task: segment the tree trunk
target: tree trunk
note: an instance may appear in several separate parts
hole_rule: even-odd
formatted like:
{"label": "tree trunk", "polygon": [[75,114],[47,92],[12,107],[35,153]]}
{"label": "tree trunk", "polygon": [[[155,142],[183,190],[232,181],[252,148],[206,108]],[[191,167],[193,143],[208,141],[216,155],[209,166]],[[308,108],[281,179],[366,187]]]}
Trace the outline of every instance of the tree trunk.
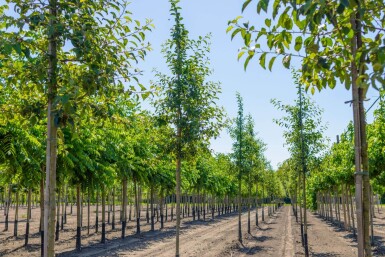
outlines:
{"label": "tree trunk", "polygon": [[106,241],[106,224],[105,213],[106,197],[105,188],[103,184],[102,189],[102,231],[101,242],[103,245]]}
{"label": "tree trunk", "polygon": [[161,227],[159,228],[163,229],[164,227],[164,194],[163,190],[161,190],[160,199],[160,217]]}
{"label": "tree trunk", "polygon": [[146,208],[146,220],[147,224],[150,223],[150,219],[149,206],[150,198],[149,200],[150,196],[149,198],[149,193],[147,192]]}
{"label": "tree trunk", "polygon": [[[248,206],[248,233],[251,234],[251,208],[250,204],[251,194],[251,185],[249,185],[248,194],[247,204]],[[249,180],[250,182],[250,177]]]}
{"label": "tree trunk", "polygon": [[180,241],[179,243],[180,237],[180,218],[181,220],[180,213],[180,205],[181,185],[181,160],[182,156],[181,141],[182,132],[180,127],[178,127],[177,138],[178,138],[177,149],[176,172],[176,257],[180,257],[179,251],[180,246],[179,248]]}
{"label": "tree trunk", "polygon": [[238,184],[238,240],[241,244],[242,242],[242,236],[241,219],[242,210],[241,195],[241,176],[239,173]]}
{"label": "tree trunk", "polygon": [[30,187],[28,190],[28,198],[27,203],[28,201],[27,212],[27,219],[26,228],[25,241],[24,246],[26,246],[28,245],[29,233],[30,224],[31,214],[31,198],[32,190]]}
{"label": "tree trunk", "polygon": [[112,192],[112,225],[111,223],[112,227],[112,230],[116,229],[115,228],[115,187],[113,187]]}
{"label": "tree trunk", "polygon": [[76,210],[77,220],[77,226],[76,243],[76,247],[77,251],[81,251],[81,219],[82,221],[81,212],[81,186],[79,183],[77,186],[76,202],[77,206]]}
{"label": "tree trunk", "polygon": [[259,226],[258,221],[258,183],[256,183],[256,224],[257,228]]}
{"label": "tree trunk", "polygon": [[135,179],[134,181],[134,191],[135,203],[135,207],[136,225],[136,234],[140,234],[140,214],[139,197],[138,187]]}
{"label": "tree trunk", "polygon": [[66,194],[65,187],[64,185],[62,199],[62,204],[61,219],[61,228],[59,229],[63,230],[64,228],[64,214],[65,210],[64,212],[65,206],[65,200]]}
{"label": "tree trunk", "polygon": [[356,237],[356,230],[355,226],[354,213],[353,202],[352,195],[350,189],[350,185],[348,185],[348,198],[350,202],[351,214],[352,222],[352,226],[354,237]]}
{"label": "tree trunk", "polygon": [[42,173],[40,183],[40,233],[41,243],[40,241],[41,247],[41,256],[44,256],[44,169],[42,169]]}
{"label": "tree trunk", "polygon": [[19,203],[19,191],[17,191],[16,194],[16,200],[15,198],[16,202],[15,215],[14,222],[14,236],[17,237],[18,231],[18,219]]}
{"label": "tree trunk", "polygon": [[61,191],[59,187],[57,197],[58,200],[57,201],[56,218],[56,224],[55,237],[55,241],[58,241],[59,239],[59,233],[60,225],[59,227],[60,221],[60,199],[61,195],[60,193]]}
{"label": "tree trunk", "polygon": [[121,218],[122,222],[122,229],[121,238],[125,238],[125,234],[127,218],[126,216],[127,214],[127,179],[125,176],[122,182],[123,183],[122,202]]}
{"label": "tree trunk", "polygon": [[98,228],[99,222],[98,224],[99,218],[98,220],[99,216],[99,189],[97,189],[96,204],[96,211],[95,216],[96,214],[95,225],[95,233],[98,233]]}
{"label": "tree trunk", "polygon": [[91,196],[90,191],[90,187],[88,187],[87,204],[87,235],[91,234],[90,233],[90,212],[91,214],[90,206]]}
{"label": "tree trunk", "polygon": [[10,183],[8,193],[8,198],[6,203],[5,214],[5,227],[4,231],[8,231],[9,225],[9,211],[11,204],[12,187],[12,183],[11,185]]}
{"label": "tree trunk", "polygon": [[151,197],[150,201],[151,215],[151,231],[154,231],[154,217],[155,219],[154,210],[154,189],[152,185],[151,184],[150,191],[150,199]]}
{"label": "tree trunk", "polygon": [[362,53],[357,66],[355,60],[358,60],[357,55],[363,45],[361,33],[362,25],[360,14],[361,5],[359,2],[358,5],[356,15],[351,19],[351,23],[354,33],[351,45],[351,50],[354,61],[351,62],[353,110],[354,135],[355,153],[356,198],[357,226],[358,257],[372,257],[369,234],[369,171],[366,136],[366,130],[365,111],[363,103],[365,97],[363,88],[358,87],[357,80],[360,75],[361,64],[365,62],[366,55]]}
{"label": "tree trunk", "polygon": [[56,176],[57,148],[57,124],[55,124],[55,102],[57,91],[57,83],[56,79],[57,73],[57,24],[57,0],[49,0],[49,20],[48,31],[52,31],[48,35],[48,61],[49,65],[48,70],[48,83],[47,87],[48,91],[47,116],[47,137],[46,160],[46,183],[45,196],[44,219],[44,256],[49,257],[55,257],[54,245],[55,241],[55,214],[56,202],[55,204]]}

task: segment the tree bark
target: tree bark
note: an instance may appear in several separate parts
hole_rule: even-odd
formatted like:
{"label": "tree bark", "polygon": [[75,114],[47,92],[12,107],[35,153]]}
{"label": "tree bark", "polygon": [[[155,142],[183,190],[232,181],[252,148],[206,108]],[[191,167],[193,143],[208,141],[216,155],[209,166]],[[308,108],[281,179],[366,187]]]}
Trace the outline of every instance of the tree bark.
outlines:
{"label": "tree bark", "polygon": [[356,64],[357,56],[363,45],[361,31],[362,24],[360,14],[361,7],[359,1],[358,4],[356,14],[351,20],[351,23],[354,33],[352,40],[351,49],[353,60],[351,63],[353,110],[354,136],[355,152],[356,200],[357,224],[357,231],[358,253],[358,257],[372,257],[369,233],[369,196],[370,198],[369,191],[369,170],[367,149],[366,132],[365,110],[363,105],[364,97],[364,89],[359,87],[357,84],[357,80],[362,71],[361,65],[365,62],[365,54],[361,55],[358,65]]}
{"label": "tree bark", "polygon": [[48,61],[49,65],[48,70],[48,83],[47,87],[48,91],[47,116],[47,138],[46,161],[46,182],[45,197],[44,220],[44,256],[49,257],[54,257],[55,255],[54,247],[55,231],[55,212],[56,204],[55,200],[56,180],[57,145],[57,124],[55,124],[55,106],[54,102],[56,97],[57,91],[56,77],[57,75],[57,31],[57,0],[49,0],[48,50]]}
{"label": "tree bark", "polygon": [[103,245],[106,241],[106,225],[105,212],[106,198],[106,194],[104,184],[102,187],[102,231],[101,242]]}
{"label": "tree bark", "polygon": [[77,251],[81,251],[81,219],[82,221],[81,212],[81,186],[79,183],[77,186],[76,202],[77,208],[76,207],[77,222],[77,226],[76,243],[76,247]]}
{"label": "tree bark", "polygon": [[28,201],[27,212],[27,220],[26,227],[25,242],[24,246],[26,246],[28,245],[29,233],[30,226],[31,212],[31,198],[32,190],[30,187],[28,190],[28,198],[27,203]]}
{"label": "tree bark", "polygon": [[121,214],[122,225],[121,238],[125,238],[125,234],[127,218],[126,215],[127,217],[127,179],[125,176],[124,179],[122,181],[123,185],[122,200],[122,207]]}
{"label": "tree bark", "polygon": [[56,224],[55,237],[55,241],[58,241],[59,239],[59,233],[60,225],[59,227],[60,221],[60,203],[61,191],[59,187],[57,197],[58,200],[57,201],[56,218]]}
{"label": "tree bark", "polygon": [[16,200],[15,198],[16,202],[15,215],[14,222],[14,236],[17,237],[18,233],[18,219],[19,203],[19,191],[17,191],[16,194]]}

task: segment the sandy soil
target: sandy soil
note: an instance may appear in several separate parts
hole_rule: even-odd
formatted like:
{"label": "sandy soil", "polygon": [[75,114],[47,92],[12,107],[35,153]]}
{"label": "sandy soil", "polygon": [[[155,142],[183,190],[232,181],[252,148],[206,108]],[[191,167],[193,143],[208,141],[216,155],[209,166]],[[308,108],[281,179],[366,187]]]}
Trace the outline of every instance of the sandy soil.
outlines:
{"label": "sandy soil", "polygon": [[[267,207],[265,211],[265,222],[261,222],[261,208],[259,212],[260,227],[255,227],[255,209],[251,214],[251,234],[247,234],[247,213],[242,214],[243,243],[239,243],[237,239],[238,223],[238,217],[236,213],[228,214],[205,221],[192,221],[192,217],[182,220],[180,256],[214,257],[219,256],[254,256],[281,257],[304,256],[300,235],[300,226],[295,220],[290,206],[284,206],[271,216],[267,218]],[[94,223],[95,219],[94,207],[92,207],[91,226],[91,234],[87,236],[87,229],[83,227],[82,234],[82,243],[84,247],[81,252],[75,252],[75,234],[76,210],[74,206],[72,214],[67,216],[68,221],[60,235],[60,239],[55,248],[59,256],[153,256],[166,257],[175,255],[175,222],[166,222],[164,230],[159,230],[160,223],[155,224],[155,231],[151,233],[150,228],[145,219],[145,212],[142,212],[141,230],[142,232],[139,236],[135,235],[135,221],[129,222],[125,240],[120,238],[120,224],[116,224],[116,230],[112,231],[111,226],[107,224],[107,243],[103,245],[99,243],[101,236],[101,225],[98,233],[95,233]],[[328,223],[317,215],[309,212],[308,218],[309,222],[309,244],[310,256],[319,257],[351,257],[356,256],[356,244],[351,234],[338,228],[335,224]],[[11,221],[7,232],[0,232],[0,256],[40,256],[40,240],[38,232],[39,218],[39,208],[33,209],[30,244],[27,248],[23,247],[24,237],[26,209],[20,209],[19,236],[15,240],[13,236],[13,210],[11,210]],[[375,228],[376,243],[374,256],[384,256],[381,252],[385,239],[385,208],[378,214],[376,209]],[[4,222],[3,212],[1,212],[0,229],[2,231],[4,227]],[[82,226],[86,226],[86,218],[84,218]],[[116,217],[118,221],[119,216],[117,211]]]}

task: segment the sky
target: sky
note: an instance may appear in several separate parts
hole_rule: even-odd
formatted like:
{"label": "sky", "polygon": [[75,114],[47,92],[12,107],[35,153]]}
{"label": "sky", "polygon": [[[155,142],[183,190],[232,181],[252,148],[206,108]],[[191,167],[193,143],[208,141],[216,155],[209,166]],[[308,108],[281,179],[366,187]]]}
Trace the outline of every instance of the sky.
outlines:
{"label": "sky", "polygon": [[[222,92],[220,96],[219,105],[223,106],[231,119],[237,114],[236,92],[240,93],[244,101],[244,114],[251,114],[255,122],[255,129],[260,137],[267,145],[266,156],[274,168],[290,156],[284,144],[283,131],[273,120],[282,117],[283,113],[275,109],[270,100],[274,98],[288,104],[293,103],[297,91],[293,82],[290,70],[283,68],[278,57],[271,72],[260,67],[257,58],[249,63],[248,70],[244,71],[242,60],[237,62],[238,49],[243,46],[240,38],[235,38],[232,42],[229,34],[226,34],[227,22],[241,14],[242,0],[182,0],[180,4],[182,8],[181,12],[186,29],[190,32],[190,37],[195,38],[211,33],[211,52],[208,56],[211,60],[211,67],[214,71],[209,80],[221,82]],[[154,77],[153,68],[166,73],[167,67],[161,52],[161,45],[169,38],[173,20],[169,15],[170,3],[166,0],[132,0],[129,9],[133,14],[133,18],[144,22],[146,18],[152,19],[156,29],[146,35],[154,50],[148,53],[144,62],[139,64],[139,68],[144,69],[144,74],[140,79],[142,84],[148,85]],[[352,106],[343,102],[351,100],[351,92],[346,90],[341,84],[334,89],[324,90],[310,97],[324,110],[323,120],[328,126],[325,136],[335,142],[336,135],[342,133],[352,118]],[[225,129],[218,138],[212,141],[211,147],[216,152],[231,153],[232,141]],[[256,15],[255,7],[249,6],[250,11],[244,15],[245,20],[250,20],[250,23],[258,25],[264,22],[264,18]],[[366,107],[370,106],[378,96],[378,92],[374,90],[369,90],[367,96],[370,100],[365,103]],[[300,67],[300,60],[291,60],[295,69]],[[372,121],[372,109],[368,114],[368,122]]]}

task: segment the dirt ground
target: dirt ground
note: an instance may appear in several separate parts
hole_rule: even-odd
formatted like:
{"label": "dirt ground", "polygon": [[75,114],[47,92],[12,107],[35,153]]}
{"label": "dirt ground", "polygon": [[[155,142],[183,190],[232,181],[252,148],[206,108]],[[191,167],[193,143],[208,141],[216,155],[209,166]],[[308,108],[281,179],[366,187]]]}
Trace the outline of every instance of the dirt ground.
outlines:
{"label": "dirt ground", "polygon": [[[269,218],[265,208],[265,222],[261,222],[261,209],[259,209],[259,227],[255,227],[255,209],[251,214],[251,233],[247,234],[247,213],[242,214],[242,222],[243,242],[239,243],[237,239],[238,231],[238,217],[236,213],[224,215],[213,220],[199,221],[192,221],[192,217],[182,220],[180,240],[181,244],[180,251],[182,257],[189,256],[205,257],[218,256],[253,256],[282,257],[305,256],[301,245],[300,226],[296,221],[290,206],[284,206]],[[68,214],[66,224],[55,247],[58,256],[153,256],[166,257],[175,255],[175,222],[166,221],[164,229],[159,230],[160,224],[156,223],[154,232],[150,232],[150,225],[146,223],[145,212],[142,212],[141,230],[142,232],[140,236],[135,235],[135,221],[128,222],[128,227],[125,239],[120,239],[120,224],[116,223],[116,230],[112,231],[111,226],[107,224],[107,243],[103,245],[99,243],[101,236],[101,225],[98,233],[95,233],[94,223],[95,219],[94,207],[92,207],[91,222],[92,226],[89,236],[85,227],[82,231],[82,242],[83,248],[81,252],[75,251],[76,217],[76,210],[74,206],[72,215]],[[356,256],[356,244],[351,234],[340,229],[336,226],[325,221],[316,214],[309,212],[308,219],[309,225],[308,232],[310,256],[319,257],[351,257]],[[0,226],[0,256],[40,256],[40,238],[38,233],[39,219],[39,208],[33,208],[30,244],[27,248],[23,247],[24,240],[26,209],[20,209],[19,236],[15,239],[13,235],[13,209],[10,214],[9,232],[3,232],[4,224],[3,210],[1,213]],[[378,213],[376,208],[376,214],[374,230],[375,236],[374,256],[385,256],[383,251],[385,239],[385,208]],[[86,216],[83,220],[83,226],[87,223]],[[117,211],[116,217],[118,221],[119,216]]]}

